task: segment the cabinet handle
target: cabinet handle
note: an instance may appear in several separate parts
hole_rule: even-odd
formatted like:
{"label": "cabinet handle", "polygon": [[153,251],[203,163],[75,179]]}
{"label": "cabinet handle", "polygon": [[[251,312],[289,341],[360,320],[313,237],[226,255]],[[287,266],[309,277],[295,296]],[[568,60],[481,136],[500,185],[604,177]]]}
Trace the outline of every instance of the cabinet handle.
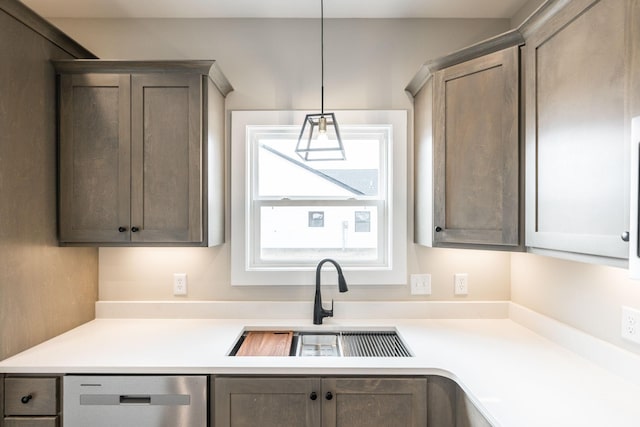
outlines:
{"label": "cabinet handle", "polygon": [[621,238],[624,242],[628,242],[630,237],[629,231],[626,231],[621,234]]}
{"label": "cabinet handle", "polygon": [[27,404],[33,397],[32,394],[28,394],[30,395],[23,396],[21,397],[21,401],[23,404]]}
{"label": "cabinet handle", "polygon": [[122,232],[126,232],[127,230],[127,228],[122,226],[120,226],[119,228],[118,226],[118,231],[122,233]]}
{"label": "cabinet handle", "polygon": [[309,396],[312,401],[315,401],[317,398],[318,397],[316,392],[311,392],[310,396]]}
{"label": "cabinet handle", "polygon": [[134,227],[131,228],[131,231],[134,232],[134,233],[139,231],[139,228],[134,226]]}
{"label": "cabinet handle", "polygon": [[443,230],[440,226],[436,226],[435,229],[436,232],[441,232]]}
{"label": "cabinet handle", "polygon": [[333,395],[332,392],[327,392],[325,396],[326,400],[331,400],[333,399]]}

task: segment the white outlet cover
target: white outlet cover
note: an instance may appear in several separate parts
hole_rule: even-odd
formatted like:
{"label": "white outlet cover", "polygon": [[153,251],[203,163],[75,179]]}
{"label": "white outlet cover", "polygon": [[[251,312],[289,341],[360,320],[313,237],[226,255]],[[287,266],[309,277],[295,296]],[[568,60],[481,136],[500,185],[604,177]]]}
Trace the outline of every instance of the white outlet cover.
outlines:
{"label": "white outlet cover", "polygon": [[468,295],[468,273],[455,273],[454,276],[454,295]]}
{"label": "white outlet cover", "polygon": [[173,295],[178,296],[183,296],[187,295],[187,273],[174,273],[173,278]]}
{"label": "white outlet cover", "polygon": [[639,310],[624,306],[622,306],[621,329],[621,335],[624,339],[640,344],[640,310]]}

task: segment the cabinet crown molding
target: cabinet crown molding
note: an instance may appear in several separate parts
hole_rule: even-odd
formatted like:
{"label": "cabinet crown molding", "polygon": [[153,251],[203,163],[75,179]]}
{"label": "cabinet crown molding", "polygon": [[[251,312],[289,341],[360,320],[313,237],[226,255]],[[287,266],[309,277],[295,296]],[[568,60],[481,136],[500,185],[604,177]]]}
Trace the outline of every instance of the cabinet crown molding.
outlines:
{"label": "cabinet crown molding", "polygon": [[486,55],[510,47],[524,44],[524,38],[518,29],[509,31],[441,57],[425,62],[407,86],[405,90],[415,97],[424,85],[432,76],[435,72],[454,65]]}
{"label": "cabinet crown molding", "polygon": [[[436,59],[430,60],[424,63],[404,90],[415,96],[436,71],[513,46],[524,45],[526,40],[542,26],[556,16],[558,12],[571,4],[573,0],[548,0],[542,4],[517,28],[498,35]],[[580,2],[591,2],[596,0],[580,0]]]}
{"label": "cabinet crown molding", "polygon": [[234,89],[223,73],[215,60],[144,60],[142,61],[120,60],[80,59],[78,60],[66,60],[52,61],[57,72],[63,74],[104,73],[112,74],[117,73],[133,74],[136,73],[169,73],[173,74],[180,73],[195,73],[208,76],[213,82],[222,95],[225,96]]}
{"label": "cabinet crown molding", "polygon": [[96,58],[96,56],[91,52],[46,20],[20,1],[14,0],[0,0],[0,10],[4,12],[65,51],[75,58]]}

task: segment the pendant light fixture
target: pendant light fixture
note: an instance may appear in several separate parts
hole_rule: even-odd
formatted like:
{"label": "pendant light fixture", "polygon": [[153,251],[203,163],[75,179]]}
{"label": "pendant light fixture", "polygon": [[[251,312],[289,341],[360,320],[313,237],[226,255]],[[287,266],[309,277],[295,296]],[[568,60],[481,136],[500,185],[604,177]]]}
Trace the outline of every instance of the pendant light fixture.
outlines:
{"label": "pendant light fixture", "polygon": [[334,113],[325,113],[324,108],[324,13],[323,0],[320,0],[321,6],[321,108],[320,114],[307,114],[303,123],[295,152],[305,161],[334,160],[346,160],[344,148],[340,134],[338,124]]}

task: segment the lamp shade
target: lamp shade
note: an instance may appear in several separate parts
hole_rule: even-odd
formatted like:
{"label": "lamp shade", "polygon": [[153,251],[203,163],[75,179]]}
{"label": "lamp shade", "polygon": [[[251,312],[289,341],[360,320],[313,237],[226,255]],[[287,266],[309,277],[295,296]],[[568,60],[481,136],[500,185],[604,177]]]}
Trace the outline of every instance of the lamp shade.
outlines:
{"label": "lamp shade", "polygon": [[337,121],[334,113],[321,113],[319,114],[307,114],[303,123],[295,152],[305,161],[338,160],[346,160],[344,147],[341,138]]}

